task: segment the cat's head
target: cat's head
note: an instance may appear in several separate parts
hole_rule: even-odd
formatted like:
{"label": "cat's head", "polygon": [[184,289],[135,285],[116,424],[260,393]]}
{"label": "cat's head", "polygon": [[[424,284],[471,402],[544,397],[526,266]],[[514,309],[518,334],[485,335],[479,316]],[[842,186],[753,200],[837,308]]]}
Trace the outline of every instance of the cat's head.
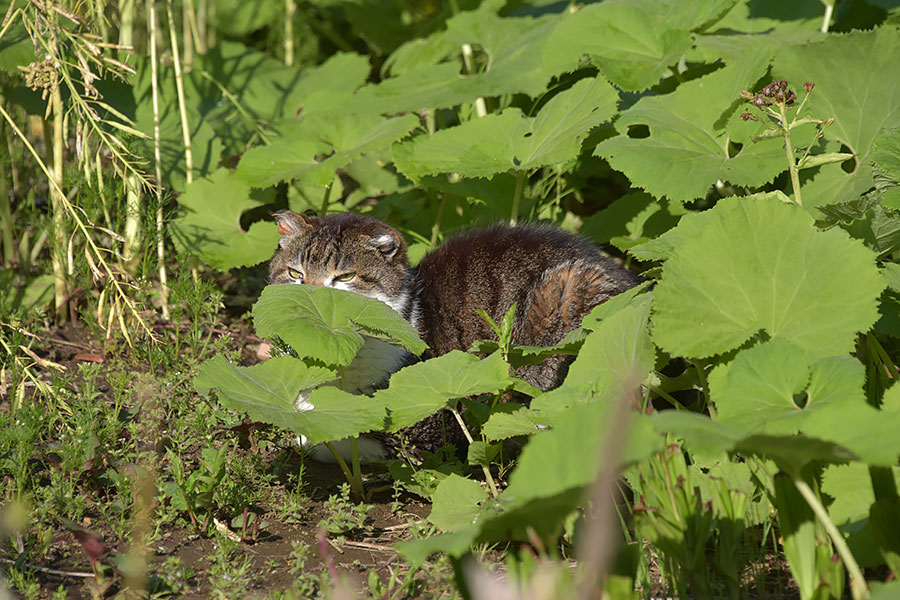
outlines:
{"label": "cat's head", "polygon": [[307,217],[288,210],[273,213],[281,237],[279,248],[269,263],[269,283],[291,283],[332,287],[353,292],[383,301],[402,314],[406,313],[410,298],[411,277],[408,264],[406,243],[398,231],[376,219],[352,213],[342,213],[319,217]]}

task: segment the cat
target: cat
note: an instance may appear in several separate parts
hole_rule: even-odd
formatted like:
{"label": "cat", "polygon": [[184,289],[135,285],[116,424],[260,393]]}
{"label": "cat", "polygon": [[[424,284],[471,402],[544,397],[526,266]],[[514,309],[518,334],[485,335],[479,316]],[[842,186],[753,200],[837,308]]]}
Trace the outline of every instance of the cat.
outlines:
{"label": "cat", "polygon": [[[468,350],[476,340],[496,339],[495,333],[475,309],[482,309],[498,324],[512,305],[517,302],[512,339],[514,345],[551,346],[580,325],[582,318],[595,306],[643,281],[640,277],[599,253],[587,240],[552,226],[531,224],[515,226],[496,225],[454,236],[426,255],[415,268],[409,265],[406,243],[398,230],[376,219],[355,213],[339,213],[323,217],[303,216],[287,209],[273,214],[280,236],[279,247],[269,264],[269,284],[301,284],[333,287],[381,300],[409,321],[429,347],[421,358],[425,359],[455,350]],[[367,338],[364,347],[344,372],[346,390],[366,394],[387,385],[390,374],[417,360],[410,353],[373,338]],[[558,354],[537,365],[519,368],[514,374],[545,392],[561,384],[572,358]],[[443,411],[410,429],[409,437],[418,450],[434,452],[448,440],[447,430],[460,427],[454,422],[442,423]],[[375,440],[360,437],[360,456],[366,463],[385,459],[389,452]],[[330,454],[321,447],[309,449],[315,459],[333,460]],[[303,393],[297,402],[298,411],[312,409]],[[450,441],[462,440],[461,435],[450,434]],[[344,442],[340,454],[348,452]]]}

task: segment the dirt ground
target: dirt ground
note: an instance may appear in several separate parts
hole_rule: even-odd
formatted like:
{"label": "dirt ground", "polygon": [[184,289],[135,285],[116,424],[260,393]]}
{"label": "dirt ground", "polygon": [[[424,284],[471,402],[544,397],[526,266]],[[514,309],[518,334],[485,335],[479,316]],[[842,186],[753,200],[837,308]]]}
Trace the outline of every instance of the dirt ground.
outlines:
{"label": "dirt ground", "polygon": [[[247,508],[263,526],[243,539],[223,522],[201,535],[193,526],[158,525],[147,559],[148,593],[153,597],[207,598],[212,597],[289,597],[303,597],[334,580],[335,570],[357,590],[365,593],[370,572],[374,571],[385,586],[408,568],[391,546],[399,541],[411,538],[410,530],[423,522],[431,506],[415,496],[391,490],[389,474],[384,470],[364,471],[368,489],[387,488],[372,494],[367,503],[371,505],[364,526],[340,535],[328,534],[317,526],[328,515],[327,500],[337,493],[345,479],[338,466],[301,459],[300,452],[285,445],[277,450],[260,450],[251,438],[256,432],[271,429],[268,425],[245,422],[219,435],[231,435],[240,459],[256,453],[272,478],[262,500]],[[103,523],[96,507],[88,506],[80,523],[66,525],[61,522],[53,532],[48,551],[38,563],[19,563],[39,584],[39,598],[64,597],[74,598],[113,597],[123,590],[128,575],[114,557],[131,551],[125,540],[119,538]],[[38,357],[77,373],[79,364],[87,362],[106,364],[116,359],[103,353],[103,343],[83,328],[71,325],[48,333],[39,347]],[[283,474],[302,469],[304,502],[298,515],[287,515],[278,502],[285,492]],[[110,586],[91,589],[97,582],[76,527],[82,527],[98,536],[103,548],[99,560]],[[223,543],[228,545],[228,563],[242,566],[239,591],[217,591],[210,578],[231,576],[215,562]],[[258,361],[259,342],[246,325],[236,324],[228,329],[246,365]],[[97,402],[111,402],[110,385],[100,377]],[[10,565],[18,557],[8,544],[0,555],[0,561]],[[190,447],[177,449],[182,458],[198,454],[198,448]],[[0,398],[0,411],[9,411],[9,393]],[[178,569],[166,568],[166,561],[173,557],[179,558]],[[297,561],[297,547],[304,549],[300,565]],[[295,592],[279,596],[279,591],[293,587]],[[298,587],[297,580],[305,577],[307,585]],[[159,458],[165,445],[157,444]]]}

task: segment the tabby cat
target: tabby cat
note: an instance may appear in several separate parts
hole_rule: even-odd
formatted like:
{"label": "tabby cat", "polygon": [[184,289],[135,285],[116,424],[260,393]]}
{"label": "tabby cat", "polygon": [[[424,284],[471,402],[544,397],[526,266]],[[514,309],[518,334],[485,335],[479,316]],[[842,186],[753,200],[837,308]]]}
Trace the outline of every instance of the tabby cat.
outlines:
{"label": "tabby cat", "polygon": [[[494,226],[458,235],[426,255],[415,269],[409,266],[406,242],[397,230],[371,217],[349,213],[310,218],[285,209],[274,214],[280,236],[280,246],[269,264],[269,282],[326,286],[350,291],[385,302],[411,323],[428,346],[424,359],[456,350],[467,350],[476,340],[496,338],[492,330],[475,310],[482,309],[499,323],[513,303],[517,303],[512,341],[516,345],[548,346],[559,342],[593,307],[638,284],[642,279],[599,253],[588,241],[554,227],[542,225]],[[348,391],[368,394],[386,385],[391,374],[416,359],[411,354],[370,337],[344,374]],[[457,423],[442,424],[443,411],[408,430],[409,441],[419,450],[435,451],[448,440],[462,439],[454,433]],[[561,384],[571,357],[554,356],[540,364],[519,369],[515,374],[544,391]],[[369,461],[383,459],[387,453],[377,442],[367,438],[360,446],[360,454]],[[313,408],[302,394],[297,403],[299,411]],[[329,453],[313,448],[314,459],[329,459]]]}

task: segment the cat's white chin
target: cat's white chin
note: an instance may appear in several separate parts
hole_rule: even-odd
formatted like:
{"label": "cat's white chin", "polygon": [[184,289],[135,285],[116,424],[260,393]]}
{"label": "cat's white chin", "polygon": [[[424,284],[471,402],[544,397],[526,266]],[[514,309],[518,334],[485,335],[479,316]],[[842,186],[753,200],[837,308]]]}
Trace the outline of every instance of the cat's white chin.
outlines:
{"label": "cat's white chin", "polygon": [[[389,456],[388,451],[378,439],[362,436],[357,439],[357,448],[360,464],[369,464],[387,460]],[[297,437],[297,443],[304,449],[307,456],[318,462],[336,464],[336,459],[324,444],[312,444],[302,435]],[[352,462],[350,441],[346,439],[330,442],[338,453],[348,465]]]}

